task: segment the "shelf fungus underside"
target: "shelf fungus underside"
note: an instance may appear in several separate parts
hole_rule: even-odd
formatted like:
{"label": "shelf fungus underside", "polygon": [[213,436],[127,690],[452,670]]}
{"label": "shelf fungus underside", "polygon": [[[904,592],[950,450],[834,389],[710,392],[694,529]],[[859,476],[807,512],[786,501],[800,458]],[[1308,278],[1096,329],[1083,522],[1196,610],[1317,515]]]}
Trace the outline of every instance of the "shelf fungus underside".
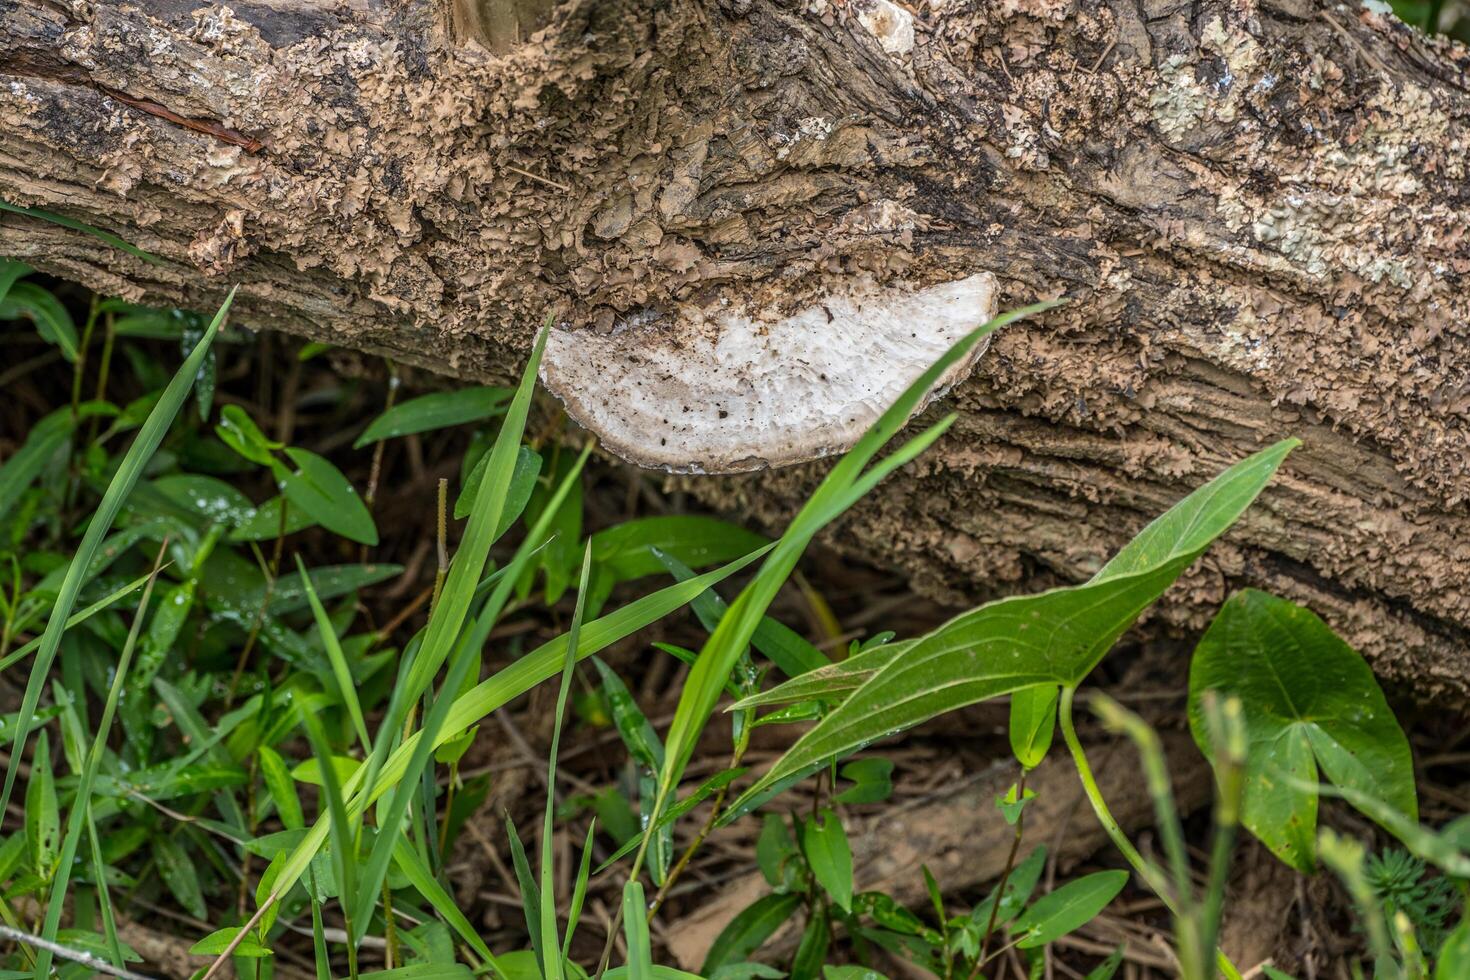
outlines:
{"label": "shelf fungus underside", "polygon": [[[631,319],[605,335],[586,330],[552,330],[542,368],[543,380],[578,422],[598,435],[607,448],[635,464],[677,472],[730,473],[791,464],[845,451],[914,379],[960,338],[995,314],[995,277],[984,273],[920,289],[894,287],[836,292],[787,316],[729,307]],[[942,376],[930,399],[966,377],[984,344]]]}

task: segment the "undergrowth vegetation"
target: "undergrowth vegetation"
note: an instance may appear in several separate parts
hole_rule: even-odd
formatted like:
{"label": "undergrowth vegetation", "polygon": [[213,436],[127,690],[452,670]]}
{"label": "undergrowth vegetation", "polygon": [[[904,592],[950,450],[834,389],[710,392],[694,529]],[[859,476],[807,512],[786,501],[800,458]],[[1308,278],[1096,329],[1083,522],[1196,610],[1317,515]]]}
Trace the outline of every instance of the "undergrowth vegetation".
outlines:
{"label": "undergrowth vegetation", "polygon": [[[361,487],[323,454],[269,435],[241,404],[216,397],[230,299],[210,318],[94,298],[80,319],[20,263],[0,264],[0,321],[38,333],[71,368],[70,399],[39,419],[0,467],[0,674],[19,694],[2,720],[9,754],[0,806],[9,816],[0,850],[6,976],[132,974],[142,959],[120,932],[119,909],[164,908],[208,964],[201,974],[305,975],[279,955],[306,936],[316,977],[689,977],[658,957],[657,918],[710,838],[740,820],[759,826],[755,860],[768,888],[725,926],[698,969],[707,978],[867,979],[902,962],[946,980],[1044,972],[1048,946],[1087,923],[1130,885],[1151,891],[1170,913],[1178,976],[1285,976],[1271,964],[1235,964],[1217,947],[1233,853],[1246,833],[1303,875],[1330,868],[1355,903],[1364,954],[1354,973],[1382,977],[1470,977],[1470,926],[1461,919],[1470,862],[1470,821],[1421,826],[1409,743],[1366,663],[1313,612],[1261,591],[1243,590],[1226,600],[1189,662],[1188,726],[1216,781],[1206,852],[1190,851],[1158,734],[1132,709],[1084,685],[1129,628],[1258,498],[1297,443],[1288,438],[1236,462],[1160,515],[1085,583],[991,601],[912,637],[879,631],[845,645],[815,644],[771,614],[811,542],[890,473],[916,458],[948,429],[951,416],[900,437],[904,421],[939,376],[987,334],[1044,307],[1021,309],[980,327],[943,357],[835,464],[775,541],[710,516],[644,516],[585,531],[583,474],[591,451],[531,430],[543,330],[515,388],[474,387],[411,398],[343,431],[374,462]],[[992,815],[1012,829],[1010,854],[988,897],[956,908],[943,882],[923,870],[930,907],[909,908],[883,891],[860,889],[844,812],[889,798],[893,768],[880,746],[929,721],[992,699],[1009,699],[1009,741],[1019,775]],[[541,684],[552,686],[554,720],[535,825],[504,821],[524,941],[496,946],[459,906],[448,858],[487,797],[489,777],[460,771],[475,740],[505,734],[486,723]],[[475,433],[453,479],[438,480],[432,584],[400,599],[386,622],[365,622],[362,595],[406,573],[374,558],[384,530],[377,502],[384,445],[456,425]],[[1046,846],[1026,833],[1033,770],[1059,752],[1072,767],[1121,864],[1048,885]],[[704,631],[699,649],[661,642],[645,653],[687,669],[673,714],[656,725],[640,705],[635,684],[598,655],[673,615],[692,615]],[[1140,789],[1153,799],[1159,854],[1141,847],[1115,817],[1079,731],[1079,715],[1095,719],[1133,744]],[[565,724],[606,724],[617,732],[635,776],[572,798],[558,792],[559,739]],[[1318,819],[1325,800],[1341,800],[1399,842],[1378,852]],[[542,609],[558,634],[534,646],[520,643],[517,615]],[[622,883],[619,907],[591,916],[589,883],[607,875]],[[779,759],[748,764],[754,735],[782,725]],[[569,821],[594,812],[575,850],[552,846]],[[1089,980],[1119,974],[1125,948],[1090,963]],[[814,805],[796,811],[784,793],[815,781]],[[725,764],[690,777],[714,740]],[[258,500],[235,484],[275,488]]]}

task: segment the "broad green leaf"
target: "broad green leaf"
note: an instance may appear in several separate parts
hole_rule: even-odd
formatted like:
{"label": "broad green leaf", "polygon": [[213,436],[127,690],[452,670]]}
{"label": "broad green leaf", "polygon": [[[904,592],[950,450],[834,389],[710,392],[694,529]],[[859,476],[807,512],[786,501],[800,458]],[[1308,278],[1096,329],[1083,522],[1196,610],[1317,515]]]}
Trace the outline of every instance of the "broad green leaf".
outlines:
{"label": "broad green leaf", "polygon": [[258,763],[268,793],[284,826],[290,831],[305,828],[305,820],[300,801],[289,768],[280,754],[269,745],[262,745],[257,751]]}
{"label": "broad green leaf", "polygon": [[30,273],[34,270],[26,264],[15,260],[5,259],[0,259],[0,302],[3,302],[12,285],[20,278]]}
{"label": "broad green leaf", "polygon": [[[320,756],[314,756],[305,760],[292,769],[291,776],[296,781],[320,787],[326,785]],[[331,754],[329,758],[334,778],[340,783],[347,783],[361,768],[361,761],[348,756]]]}
{"label": "broad green leaf", "polygon": [[640,882],[630,878],[625,885],[622,901],[625,939],[628,947],[627,966],[628,980],[653,980],[653,964],[651,950],[651,941],[644,890]]}
{"label": "broad green leaf", "polygon": [[260,465],[272,467],[277,465],[273,453],[285,449],[284,443],[267,438],[244,409],[236,405],[228,404],[221,408],[220,421],[215,428],[216,435],[228,446],[241,456]]}
{"label": "broad green leaf", "polygon": [[[395,564],[371,563],[314,567],[307,574],[307,582],[299,576],[282,575],[276,582],[274,590],[267,595],[268,589],[264,582],[242,594],[241,604],[256,607],[267,602],[266,608],[271,615],[282,616],[310,606],[309,591],[314,591],[318,600],[323,603],[358,590],[396,577],[402,573],[403,567]],[[306,589],[308,580],[311,590]]]}
{"label": "broad green leaf", "polygon": [[733,811],[777,782],[936,716],[993,697],[1044,684],[1075,686],[1086,676],[1139,614],[1156,600],[1253,501],[1298,440],[1285,440],[1232,466],[1157,519],[1088,583],[1033,595],[1004,598],[961,615],[911,645],[890,660],[808,732],[731,807]]}
{"label": "broad green leaf", "polygon": [[[518,451],[513,472],[497,530],[497,538],[504,534],[523,512],[535,489],[542,466],[542,458],[527,446],[521,446]],[[472,513],[476,496],[490,460],[490,454],[486,452],[471,472],[454,504],[453,515],[455,519],[463,519]]]}
{"label": "broad green leaf", "polygon": [[[1000,925],[1010,921],[1019,913],[1029,900],[1045,867],[1047,852],[1046,846],[1038,846],[1022,861],[1013,868],[1006,881],[1004,894],[999,897],[1000,905],[995,912],[995,922]],[[970,915],[971,922],[982,931],[989,923],[997,898],[994,888],[990,895],[973,909]]]}
{"label": "broad green leaf", "polygon": [[30,282],[15,282],[0,303],[0,319],[10,319],[23,315],[31,318],[43,339],[58,346],[67,361],[75,362],[78,356],[79,340],[75,324],[66,308],[49,290]]}
{"label": "broad green leaf", "polygon": [[61,838],[58,800],[49,749],[49,740],[46,730],[41,730],[32,759],[31,778],[26,788],[25,809],[25,828],[33,870],[44,880],[49,882],[56,869]]}
{"label": "broad green leaf", "polygon": [[850,911],[853,897],[853,858],[845,830],[838,816],[832,810],[823,810],[820,814],[803,822],[802,837],[803,849],[814,877],[836,904],[845,911]]}
{"label": "broad green leaf", "polygon": [[452,391],[431,393],[400,403],[377,417],[354,443],[354,448],[361,448],[374,442],[485,419],[501,413],[513,394],[513,389],[479,386]]}
{"label": "broad green leaf", "polygon": [[798,894],[773,894],[757,900],[737,914],[714,941],[699,972],[704,976],[708,976],[723,965],[741,962],[762,945],[801,905],[803,897]]}
{"label": "broad green leaf", "polygon": [[160,835],[153,840],[153,852],[157,868],[169,890],[181,907],[196,919],[207,920],[208,912],[194,861],[172,835]]}
{"label": "broad green leaf", "polygon": [[220,523],[234,527],[255,517],[256,509],[245,495],[228,483],[215,477],[195,474],[170,474],[152,481],[152,486],[185,510],[207,523]]}
{"label": "broad green leaf", "polygon": [[[903,935],[920,936],[931,932],[915,914],[890,896],[881,892],[871,891],[858,894],[854,899],[854,911],[858,914],[865,914],[872,918],[874,922],[883,928]],[[940,941],[938,932],[933,932],[936,942]]]}
{"label": "broad green leaf", "polygon": [[779,891],[787,891],[793,883],[792,865],[800,853],[792,837],[786,821],[782,816],[774,813],[766,813],[756,846],[757,864],[769,885]]}
{"label": "broad green leaf", "polygon": [[70,436],[74,428],[72,413],[68,407],[45,417],[28,432],[24,443],[0,468],[0,517],[4,516],[19,499],[21,495],[65,446],[69,445]]}
{"label": "broad green leaf", "polygon": [[[63,633],[88,570],[104,537],[183,404],[205,355],[227,314],[234,295],[233,290],[214,318],[199,344],[176,373],[121,461],[94,513],[75,555],[69,564],[42,637],[22,701],[19,723],[12,744],[4,788],[0,795],[0,813],[8,807],[26,732],[59,647]],[[37,960],[49,970],[50,954],[42,951]]]}
{"label": "broad green leaf", "polygon": [[295,447],[287,447],[286,454],[298,467],[298,471],[286,475],[282,481],[284,495],[291,505],[300,509],[322,526],[353,541],[370,546],[378,545],[378,535],[372,516],[352,485],[336,466],[317,454]]}
{"label": "broad green leaf", "polygon": [[[189,950],[190,954],[216,956],[223,954],[240,933],[241,927],[231,926],[217,930],[195,943]],[[272,951],[260,943],[253,933],[248,933],[233,947],[232,955],[248,958],[261,958],[273,955]]]}
{"label": "broad green leaf", "polygon": [[819,977],[831,943],[831,932],[827,907],[820,906],[809,917],[792,962],[790,980],[815,980]]}
{"label": "broad green leaf", "polygon": [[1336,785],[1375,796],[1413,820],[1417,818],[1413,764],[1409,745],[1365,660],[1309,610],[1258,590],[1245,590],[1231,596],[1199,643],[1190,666],[1189,716],[1195,740],[1208,756],[1214,748],[1205,726],[1202,702],[1206,690],[1239,699],[1248,741],[1242,823],[1285,862],[1306,873],[1315,868],[1317,794],[1282,781],[1281,773],[1307,784],[1316,783],[1318,768]]}
{"label": "broad green leaf", "polygon": [[1457,927],[1447,936],[1438,953],[1435,968],[1434,980],[1459,980],[1470,975],[1470,916],[1465,916]]}
{"label": "broad green leaf", "polygon": [[1124,871],[1107,871],[1091,874],[1067,883],[1034,903],[1011,926],[1011,935],[1020,937],[1016,944],[1021,948],[1032,948],[1044,945],[1086,924],[1105,908],[1127,883],[1128,873]]}
{"label": "broad green leaf", "polygon": [[[291,534],[303,529],[314,526],[317,522],[301,508],[290,505],[284,496],[276,496],[265,501],[256,508],[252,514],[243,517],[242,521],[230,533],[228,539],[232,542],[264,541]],[[285,511],[284,523],[281,516],[283,507]]]}
{"label": "broad green leaf", "polygon": [[731,560],[769,543],[763,536],[722,520],[700,515],[672,515],[633,519],[591,535],[594,562],[618,582],[663,573],[664,567],[654,553],[655,549],[695,568]]}
{"label": "broad green leaf", "polygon": [[1009,720],[1009,734],[1013,754],[1024,769],[1033,769],[1043,760],[1052,741],[1057,714],[1059,688],[1053,684],[1018,690],[1012,695]]}
{"label": "broad green leaf", "polygon": [[624,744],[637,762],[655,773],[662,767],[664,751],[661,741],[622,680],[599,658],[594,657],[592,661],[602,679],[604,692],[608,700],[614,723]]}
{"label": "broad green leaf", "polygon": [[841,767],[839,775],[855,784],[834,796],[834,801],[846,804],[855,804],[879,802],[887,799],[892,791],[892,772],[895,764],[890,760],[882,758],[866,758],[850,762]]}
{"label": "broad green leaf", "polygon": [[1119,946],[1101,963],[1087,974],[1084,980],[1112,980],[1122,963],[1126,946]]}
{"label": "broad green leaf", "polygon": [[885,975],[868,967],[849,965],[825,965],[823,972],[824,980],[889,980]]}

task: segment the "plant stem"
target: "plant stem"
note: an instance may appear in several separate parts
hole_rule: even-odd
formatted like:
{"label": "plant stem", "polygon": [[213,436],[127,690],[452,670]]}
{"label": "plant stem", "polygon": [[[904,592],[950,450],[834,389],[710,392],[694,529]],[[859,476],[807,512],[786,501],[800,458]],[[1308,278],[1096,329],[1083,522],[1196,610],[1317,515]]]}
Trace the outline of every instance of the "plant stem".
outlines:
{"label": "plant stem", "polygon": [[430,605],[431,614],[437,603],[447,576],[449,562],[447,548],[447,478],[439,478],[437,490],[437,568]]}
{"label": "plant stem", "polygon": [[[1085,793],[1099,822],[1115,845],[1135,871],[1175,916],[1179,914],[1177,904],[1170,896],[1167,884],[1139,853],[1113,816],[1101,792],[1076,732],[1073,714],[1073,706],[1076,690],[1075,686],[1062,687],[1059,705],[1059,718],[1064,740],[1071,754]],[[1228,980],[1240,980],[1241,973],[1222,952],[1217,952],[1216,958],[1218,967]]]}
{"label": "plant stem", "polygon": [[85,323],[79,344],[77,357],[73,371],[71,398],[71,409],[74,417],[80,405],[82,384],[87,362],[87,353],[99,313],[99,298],[95,293],[92,298],[89,313]]}
{"label": "plant stem", "polygon": [[672,886],[686,868],[695,853],[713,829],[720,815],[721,809],[728,790],[727,785],[717,791],[710,814],[692,842],[688,846],[670,871],[653,899],[649,911],[650,918],[657,913],[666,899]]}
{"label": "plant stem", "polygon": [[[990,942],[997,920],[999,909],[1004,897],[1009,878],[1013,870],[1023,836],[1025,812],[1024,805],[1017,817],[1015,831],[1004,868],[995,891],[995,897],[983,936],[979,954],[968,976],[969,980],[974,980],[981,964],[986,960]],[[1023,767],[1017,786],[1017,799],[1024,801],[1029,770]]]}

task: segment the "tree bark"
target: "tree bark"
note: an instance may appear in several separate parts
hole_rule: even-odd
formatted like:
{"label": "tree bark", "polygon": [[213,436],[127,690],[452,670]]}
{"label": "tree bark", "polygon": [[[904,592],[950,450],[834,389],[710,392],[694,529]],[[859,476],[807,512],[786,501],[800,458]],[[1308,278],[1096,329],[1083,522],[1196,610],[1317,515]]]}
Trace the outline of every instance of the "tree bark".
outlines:
{"label": "tree bark", "polygon": [[[474,379],[512,375],[546,316],[590,339],[657,321],[659,343],[693,350],[698,310],[737,308],[776,318],[856,292],[899,304],[927,288],[993,274],[1000,308],[1066,295],[1070,304],[999,335],[946,402],[961,418],[940,444],[853,511],[833,543],[909,570],[920,587],[958,601],[1083,579],[1145,521],[1230,461],[1286,433],[1307,440],[1260,503],[1170,596],[1158,617],[1192,629],[1239,583],[1253,583],[1313,605],[1390,676],[1429,696],[1470,692],[1470,430],[1470,337],[1467,53],[1365,6],[1312,0],[947,0],[901,6],[882,0],[522,0],[276,0],[0,1],[0,196],[109,229],[163,259],[150,265],[76,231],[9,214],[0,219],[0,252],[130,299],[208,307],[238,282],[240,318]],[[814,464],[696,485],[703,495],[776,525],[822,468]]]}

